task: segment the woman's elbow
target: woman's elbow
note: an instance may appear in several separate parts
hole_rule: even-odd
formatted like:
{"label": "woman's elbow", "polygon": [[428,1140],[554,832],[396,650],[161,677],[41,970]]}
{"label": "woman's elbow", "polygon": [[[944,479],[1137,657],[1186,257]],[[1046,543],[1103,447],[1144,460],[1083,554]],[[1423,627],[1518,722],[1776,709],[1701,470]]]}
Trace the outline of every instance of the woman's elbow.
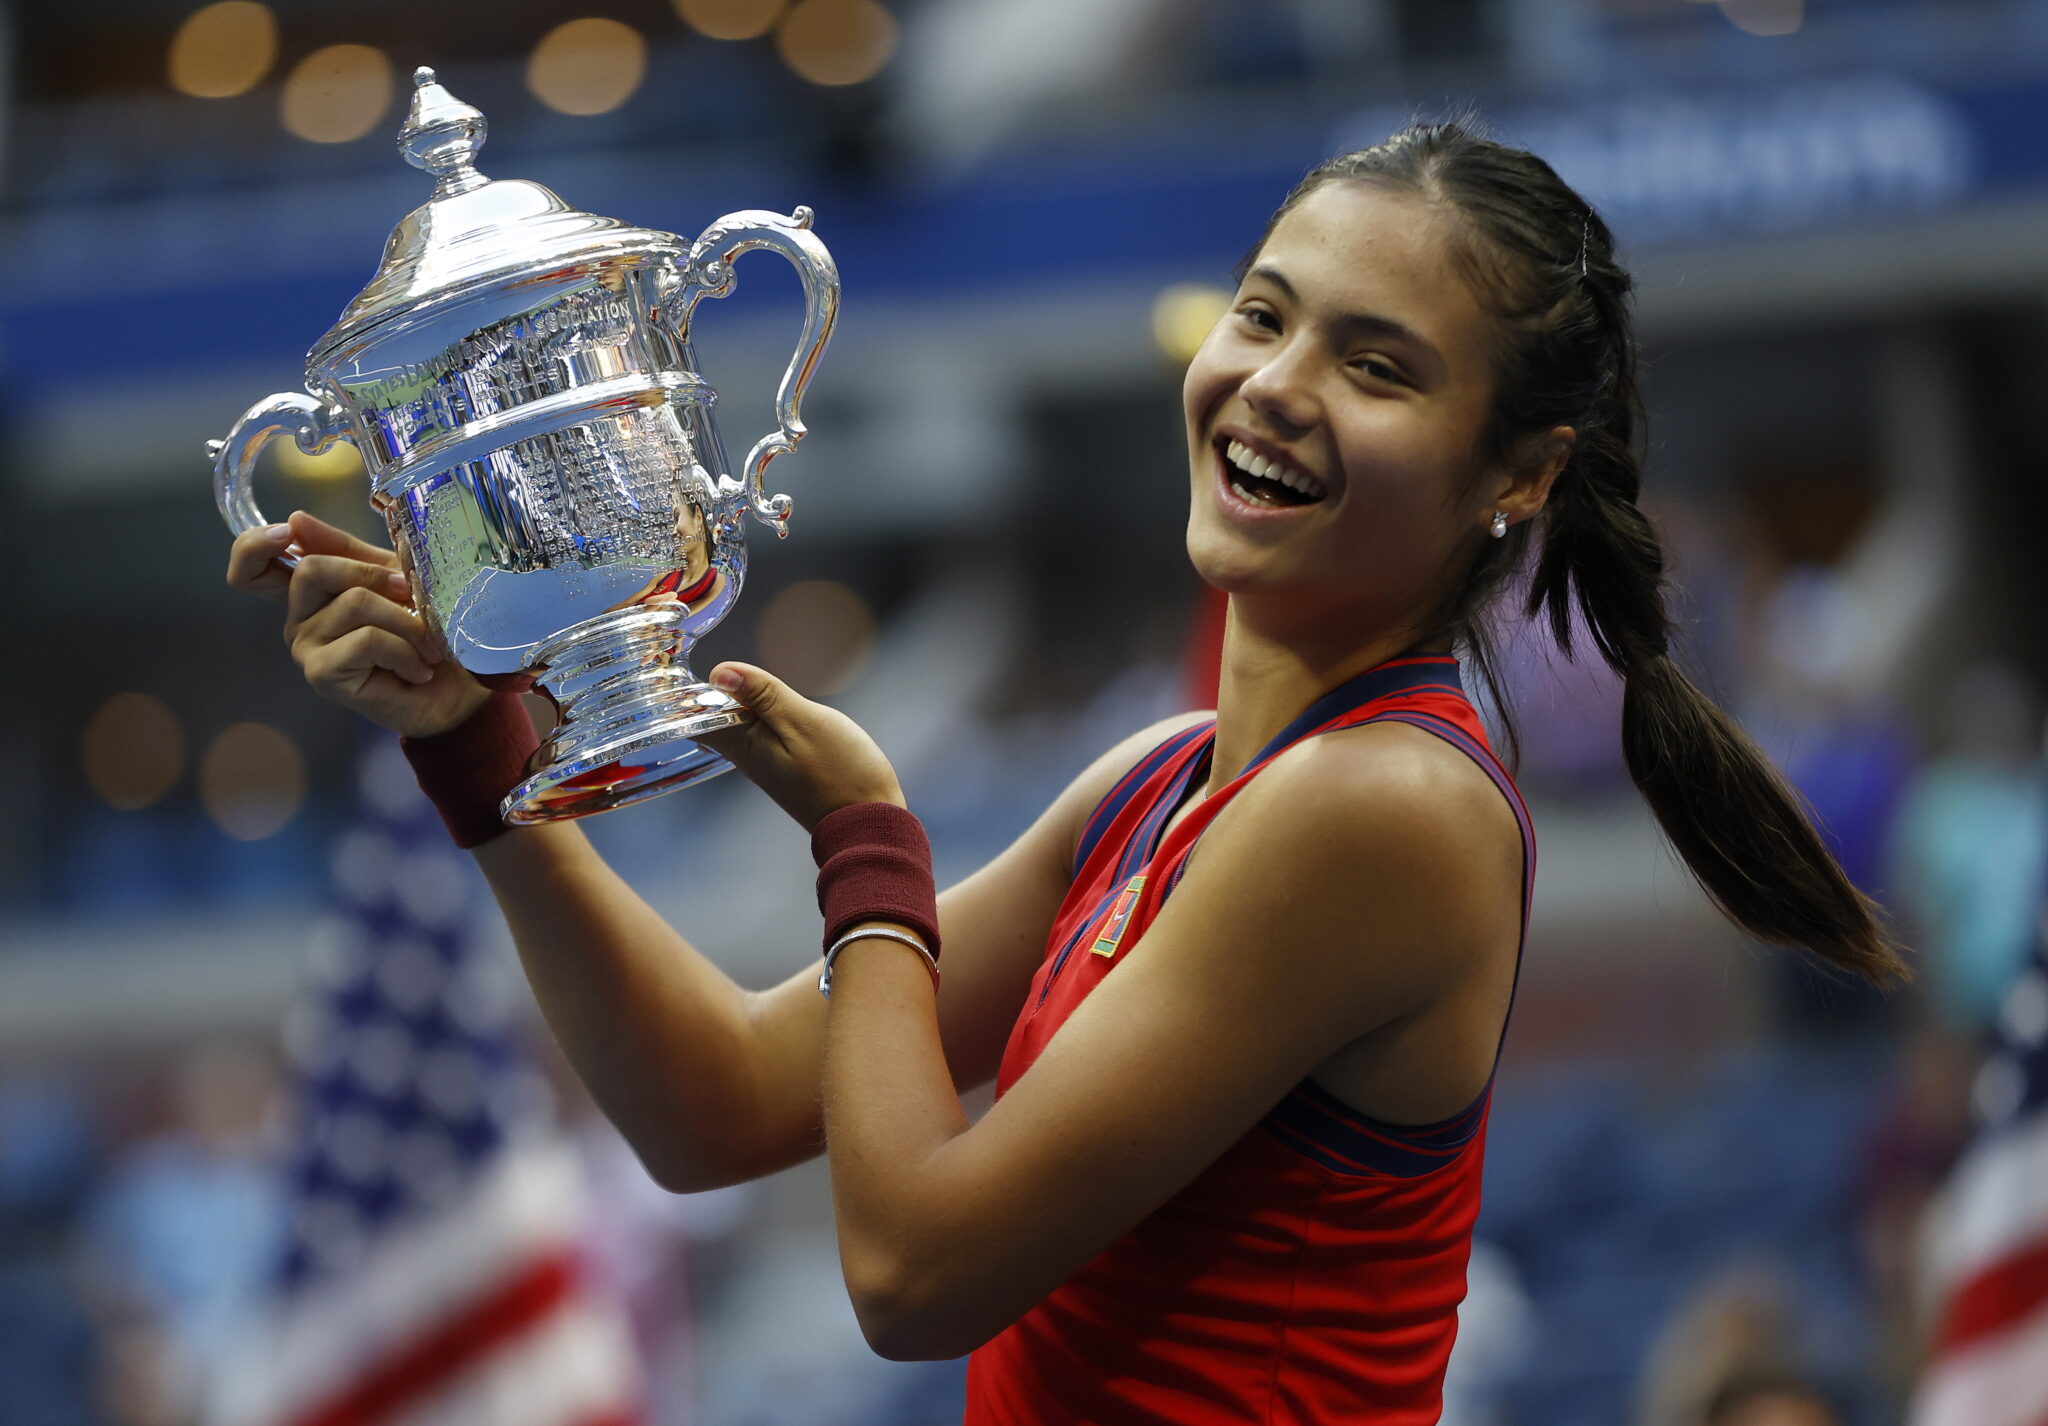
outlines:
{"label": "woman's elbow", "polygon": [[850,1262],[846,1264],[849,1295],[865,1340],[877,1355],[892,1361],[935,1361],[961,1357],[981,1346],[1006,1324],[992,1321],[986,1313],[932,1275],[920,1274],[906,1264],[870,1264],[858,1272]]}
{"label": "woman's elbow", "polygon": [[735,1185],[755,1176],[736,1163],[720,1161],[711,1155],[690,1153],[675,1143],[650,1143],[643,1140],[629,1140],[634,1153],[651,1180],[662,1189],[675,1194],[697,1193]]}
{"label": "woman's elbow", "polygon": [[677,1194],[702,1192],[749,1182],[771,1175],[816,1156],[822,1150],[822,1144],[808,1144],[778,1152],[773,1145],[731,1146],[686,1142],[677,1136],[651,1136],[643,1134],[628,1139],[648,1176],[660,1187]]}
{"label": "woman's elbow", "polygon": [[906,1312],[875,1302],[855,1301],[855,1311],[864,1337],[871,1349],[883,1359],[900,1362],[947,1360],[963,1356],[981,1344],[981,1339],[971,1339],[963,1335],[954,1324],[949,1324],[929,1313]]}
{"label": "woman's elbow", "polygon": [[706,1171],[701,1165],[650,1161],[644,1157],[640,1160],[654,1183],[671,1194],[681,1195],[705,1192],[730,1185],[738,1180]]}

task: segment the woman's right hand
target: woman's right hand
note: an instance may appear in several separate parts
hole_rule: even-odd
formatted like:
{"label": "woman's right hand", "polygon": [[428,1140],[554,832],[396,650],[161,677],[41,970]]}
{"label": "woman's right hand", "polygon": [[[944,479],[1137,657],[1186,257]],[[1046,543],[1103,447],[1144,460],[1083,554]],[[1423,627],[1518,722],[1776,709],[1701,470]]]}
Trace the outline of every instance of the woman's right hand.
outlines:
{"label": "woman's right hand", "polygon": [[[323,696],[403,735],[419,738],[451,731],[479,710],[491,692],[449,657],[422,619],[411,610],[411,589],[395,555],[301,511],[284,524],[250,530],[235,537],[227,572],[229,586],[285,603],[284,637],[309,684]],[[291,545],[303,553],[296,567],[285,567],[277,559]]]}

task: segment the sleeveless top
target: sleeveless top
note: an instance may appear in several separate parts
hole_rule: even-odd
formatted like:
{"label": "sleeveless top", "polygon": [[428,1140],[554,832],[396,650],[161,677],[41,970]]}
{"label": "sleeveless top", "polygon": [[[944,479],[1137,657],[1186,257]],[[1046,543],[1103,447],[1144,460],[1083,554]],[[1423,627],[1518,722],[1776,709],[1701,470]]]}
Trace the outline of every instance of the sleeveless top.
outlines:
{"label": "sleeveless top", "polygon": [[[966,1426],[1206,1426],[1210,1423],[1370,1423],[1374,1426],[1426,1426],[1437,1421],[1478,1205],[1491,1080],[1467,1109],[1433,1125],[1380,1123],[1304,1079],[1219,1159],[970,1358]],[[1454,657],[1411,656],[1392,659],[1341,685],[1296,718],[1236,779],[1201,803],[1162,840],[1161,829],[1208,769],[1213,720],[1168,737],[1119,781],[1085,824],[1073,880],[999,1069],[998,1096],[1015,1084],[1087,993],[1134,953],[1215,816],[1277,755],[1304,738],[1376,721],[1402,721],[1436,735],[1469,757],[1498,785],[1520,824],[1524,853],[1522,932],[1525,940],[1536,849],[1527,811],[1465,696]]]}

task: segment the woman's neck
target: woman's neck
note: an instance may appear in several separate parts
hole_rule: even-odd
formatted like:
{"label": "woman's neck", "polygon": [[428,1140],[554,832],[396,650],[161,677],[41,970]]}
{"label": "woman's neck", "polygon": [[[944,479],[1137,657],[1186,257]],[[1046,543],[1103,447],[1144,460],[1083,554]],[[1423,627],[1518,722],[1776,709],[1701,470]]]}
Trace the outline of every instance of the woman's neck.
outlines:
{"label": "woman's neck", "polygon": [[1216,714],[1216,732],[1207,790],[1213,792],[1233,779],[1312,702],[1342,683],[1409,649],[1420,641],[1433,644],[1427,652],[1446,652],[1433,646],[1442,640],[1423,641],[1416,630],[1404,624],[1364,639],[1325,643],[1292,628],[1283,632],[1266,629],[1233,598],[1226,620]]}

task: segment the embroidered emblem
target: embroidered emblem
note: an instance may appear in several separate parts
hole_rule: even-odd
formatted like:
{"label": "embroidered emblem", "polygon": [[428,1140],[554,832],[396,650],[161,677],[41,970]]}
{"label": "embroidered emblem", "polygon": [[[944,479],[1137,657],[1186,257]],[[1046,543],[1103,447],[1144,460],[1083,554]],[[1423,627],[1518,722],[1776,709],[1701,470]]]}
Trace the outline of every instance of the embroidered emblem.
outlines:
{"label": "embroidered emblem", "polygon": [[1132,877],[1116,898],[1097,938],[1090,948],[1093,954],[1108,958],[1114,956],[1133,910],[1148,878],[1143,874]]}

